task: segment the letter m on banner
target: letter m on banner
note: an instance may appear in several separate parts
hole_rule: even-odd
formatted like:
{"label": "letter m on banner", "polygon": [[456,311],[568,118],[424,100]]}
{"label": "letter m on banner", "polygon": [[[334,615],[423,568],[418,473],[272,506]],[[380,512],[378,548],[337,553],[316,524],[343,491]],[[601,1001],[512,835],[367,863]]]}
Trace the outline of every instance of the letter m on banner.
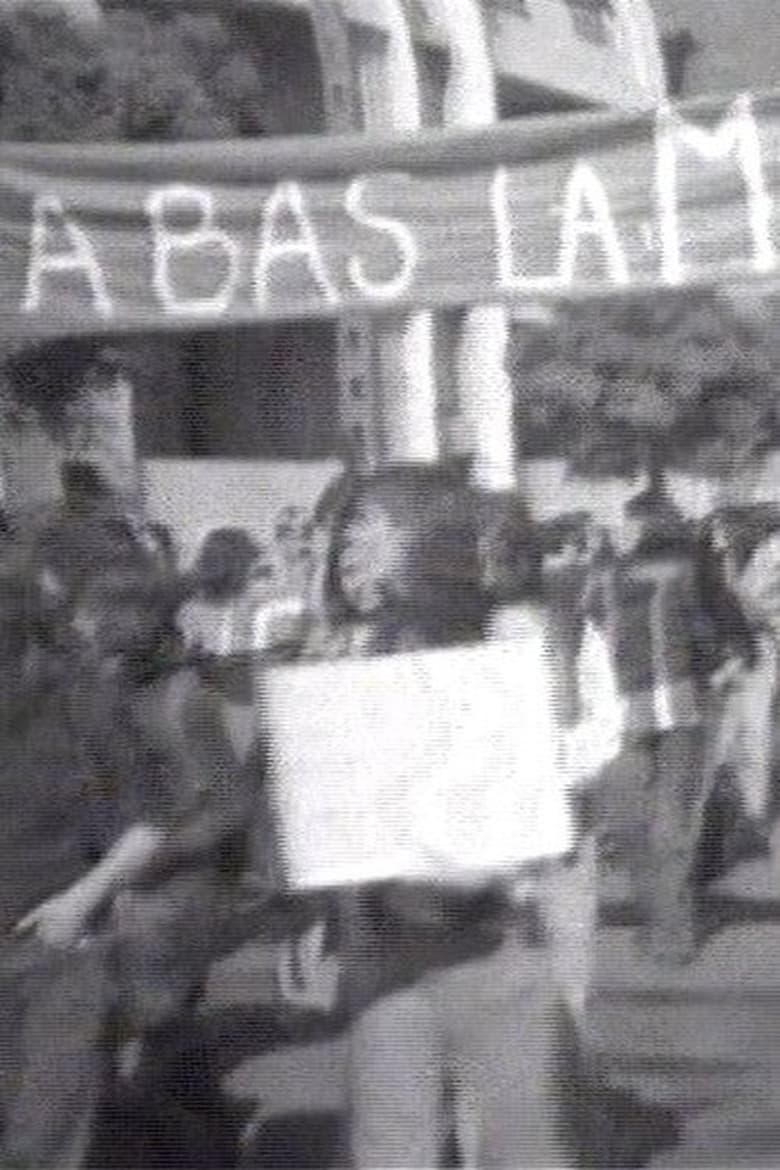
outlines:
{"label": "letter m on banner", "polygon": [[773,237],[773,202],[767,186],[762,159],[762,144],[749,95],[742,95],[733,104],[727,115],[713,131],[688,123],[672,108],[666,107],[660,112],[657,141],[657,194],[659,209],[662,264],[662,276],[665,283],[676,285],[683,283],[688,273],[682,245],[693,233],[681,229],[679,220],[681,203],[679,185],[683,159],[692,171],[691,154],[708,163],[726,162],[733,157],[745,192],[751,251],[751,266],[756,273],[769,273],[777,268],[778,256]]}

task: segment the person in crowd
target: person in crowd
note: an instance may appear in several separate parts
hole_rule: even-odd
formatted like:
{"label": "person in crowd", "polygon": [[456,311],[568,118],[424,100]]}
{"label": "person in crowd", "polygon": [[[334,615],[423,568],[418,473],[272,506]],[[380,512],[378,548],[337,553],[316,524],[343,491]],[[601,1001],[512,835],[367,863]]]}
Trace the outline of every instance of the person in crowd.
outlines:
{"label": "person in crowd", "polygon": [[[344,892],[338,897],[338,957],[341,965],[343,1004],[350,1020],[350,1146],[353,1166],[438,1166],[449,1123],[454,1125],[465,1164],[502,1166],[571,1164],[572,1151],[561,1112],[560,1032],[571,1024],[567,988],[554,978],[549,949],[573,945],[562,926],[561,908],[572,887],[564,874],[572,841],[560,841],[560,857],[517,874],[442,884],[396,882]],[[518,697],[545,678],[555,639],[547,639],[539,557],[531,551],[530,532],[521,546],[506,540],[506,524],[491,525],[503,534],[501,555],[486,558],[474,497],[460,476],[445,468],[409,466],[351,482],[343,492],[331,492],[331,540],[324,578],[323,611],[327,637],[317,630],[311,644],[317,657],[389,653],[476,642],[486,635],[520,638],[527,647],[527,669],[518,680]],[[596,772],[619,744],[620,715],[608,656],[603,652],[589,680],[587,700],[608,713],[595,716],[598,733],[586,735],[579,720],[567,741],[582,772]],[[555,686],[549,692],[550,721],[558,727]],[[506,571],[506,547],[512,547],[512,573]],[[549,902],[559,910],[546,916]]]}
{"label": "person in crowd", "polygon": [[746,857],[768,855],[770,848],[773,767],[776,732],[775,702],[778,689],[778,634],[780,630],[780,512],[774,508],[725,508],[708,519],[702,534],[702,589],[720,641],[720,664],[713,681],[716,693],[713,715],[712,797],[705,824],[710,847],[720,856],[714,860],[716,871]]}
{"label": "person in crowd", "polygon": [[16,934],[13,927],[34,908],[85,875],[88,865],[83,852],[84,814],[80,760],[70,728],[67,699],[70,677],[56,657],[48,663],[58,669],[40,670],[34,654],[41,623],[37,591],[27,578],[0,576],[0,787],[3,802],[0,841],[0,1166],[53,1170],[84,1165],[103,1080],[98,1054],[108,984],[99,947],[54,948]]}
{"label": "person in crowd", "polygon": [[699,946],[694,880],[699,828],[698,812],[705,782],[706,692],[712,639],[698,587],[696,540],[674,503],[664,495],[646,493],[629,505],[628,524],[635,526],[636,540],[617,566],[612,594],[613,614],[611,618],[614,658],[623,697],[624,715],[624,748],[619,767],[635,795],[637,810],[633,841],[628,856],[640,916],[639,943],[649,958],[676,963],[689,962]]}
{"label": "person in crowd", "polygon": [[274,542],[282,563],[282,572],[287,592],[294,594],[304,594],[307,588],[312,552],[312,542],[314,534],[314,521],[306,509],[295,505],[289,505],[282,509],[276,519],[274,527]]}
{"label": "person in crowd", "polygon": [[121,500],[92,464],[73,461],[64,463],[62,470],[62,500],[44,523],[35,525],[23,540],[24,571],[36,580],[45,597],[50,616],[55,619],[61,633],[67,628],[74,599],[92,575],[113,564],[145,561],[146,553]]}
{"label": "person in crowd", "polygon": [[618,555],[613,537],[608,529],[600,525],[592,525],[588,532],[588,566],[584,606],[584,612],[592,617],[602,628],[607,629],[610,617],[614,612],[614,602],[611,595],[613,590]]}
{"label": "person in crowd", "polygon": [[266,646],[261,640],[261,616],[271,594],[272,580],[270,562],[259,542],[245,529],[228,527],[213,530],[205,538],[193,568],[185,578],[185,598],[179,611],[178,624],[185,645],[198,660],[201,675],[217,696],[236,749],[243,758],[249,750],[254,732],[253,687],[257,659]]}
{"label": "person in crowd", "polygon": [[[583,1026],[593,966],[598,909],[598,835],[601,807],[600,790],[609,767],[618,754],[622,729],[622,714],[608,638],[584,610],[587,582],[586,543],[588,519],[585,514],[570,515],[538,531],[522,501],[515,495],[486,496],[479,509],[481,537],[481,579],[494,604],[489,631],[494,636],[523,636],[535,629],[546,648],[544,656],[553,673],[555,716],[576,759],[580,774],[588,778],[587,787],[573,786],[569,794],[578,825],[577,861],[558,868],[551,878],[546,906],[556,976],[577,1024]],[[529,662],[528,678],[533,677],[534,665]]]}
{"label": "person in crowd", "polygon": [[276,569],[273,593],[256,609],[254,621],[254,644],[257,652],[275,660],[293,657],[298,652],[305,637],[308,619],[311,581],[314,573],[314,557],[315,525],[307,510],[301,507],[291,505],[283,508],[276,518],[273,533],[273,550]]}
{"label": "person in crowd", "polygon": [[[90,1058],[104,1069],[121,1049],[125,1076],[168,1100],[183,1047],[196,1033],[194,1011],[217,940],[225,882],[241,865],[249,798],[215,698],[194,669],[178,658],[174,619],[176,593],[145,570],[129,567],[100,574],[80,594],[73,618],[84,647],[81,671],[71,690],[71,719],[77,735],[85,776],[82,803],[88,814],[82,845],[91,865],[84,874],[31,909],[17,928],[45,946],[71,953],[103,947],[112,989],[100,1028],[91,1028],[101,1042]],[[71,1109],[81,1111],[81,1102],[71,1098]]]}
{"label": "person in crowd", "polygon": [[[593,800],[593,815],[598,828],[597,836],[599,857],[606,865],[617,867],[624,865],[634,849],[638,819],[636,781],[630,765],[630,749],[627,753],[625,749],[605,771]],[[617,602],[620,560],[613,535],[606,527],[594,525],[588,533],[588,563],[583,604],[583,619],[593,623],[613,650],[617,643],[617,620],[619,609]]]}
{"label": "person in crowd", "polygon": [[173,578],[179,573],[179,552],[174,534],[168,526],[157,522],[147,522],[140,527],[139,539],[144,548],[152,558],[160,574]]}
{"label": "person in crowd", "polygon": [[561,648],[571,667],[569,674],[574,677],[574,666],[583,635],[585,616],[585,605],[589,576],[589,562],[587,537],[590,520],[588,512],[567,513],[543,526],[540,534],[543,556],[542,566],[545,598],[550,611],[553,625],[561,634]]}
{"label": "person in crowd", "polygon": [[62,503],[56,525],[76,537],[85,528],[93,531],[97,529],[103,530],[116,541],[123,540],[130,546],[135,545],[133,523],[126,503],[97,467],[92,463],[69,459],[61,467]]}
{"label": "person in crowd", "polygon": [[247,597],[261,550],[257,542],[245,529],[227,527],[211,530],[204,540],[190,575],[191,597],[180,612],[179,622],[187,644],[214,659],[245,653],[251,649],[251,618],[247,612]]}

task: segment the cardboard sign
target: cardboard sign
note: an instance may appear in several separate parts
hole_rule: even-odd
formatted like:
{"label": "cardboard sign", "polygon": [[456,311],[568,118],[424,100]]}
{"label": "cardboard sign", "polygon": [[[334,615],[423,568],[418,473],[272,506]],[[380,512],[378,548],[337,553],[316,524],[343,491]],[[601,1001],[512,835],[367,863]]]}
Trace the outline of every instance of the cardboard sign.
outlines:
{"label": "cardboard sign", "polygon": [[270,746],[270,794],[281,845],[282,872],[292,889],[316,888],[397,878],[446,881],[466,873],[506,871],[533,859],[564,853],[572,842],[565,776],[559,764],[560,741],[552,714],[551,685],[539,644],[509,641],[425,652],[277,668],[258,678],[259,717]]}
{"label": "cardboard sign", "polygon": [[385,142],[372,136],[200,144],[57,146],[3,144],[0,164],[0,337],[140,328],[170,328],[476,302],[538,300],[778,273],[777,193],[780,182],[780,94],[663,108],[656,114],[597,113],[527,118],[484,129],[432,132]]}

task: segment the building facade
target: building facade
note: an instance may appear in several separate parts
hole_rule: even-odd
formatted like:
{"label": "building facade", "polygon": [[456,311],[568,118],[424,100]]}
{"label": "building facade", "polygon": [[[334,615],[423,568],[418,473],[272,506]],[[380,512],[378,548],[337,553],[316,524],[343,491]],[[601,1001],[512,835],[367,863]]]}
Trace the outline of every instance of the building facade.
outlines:
{"label": "building facade", "polygon": [[670,88],[679,96],[710,95],[777,88],[780,83],[780,63],[776,49],[780,35],[780,6],[773,0],[673,0],[652,0],[659,34],[668,54]]}
{"label": "building facade", "polygon": [[[627,110],[647,108],[664,96],[664,71],[652,13],[644,0],[297,0],[283,4],[246,0],[232,8],[244,44],[253,43],[273,80],[269,87],[269,133],[407,133],[434,126],[490,123],[496,119],[607,106]],[[311,457],[347,452],[362,465],[407,458],[435,458],[445,448],[474,446],[474,426],[489,416],[492,427],[505,426],[507,403],[487,402],[474,376],[474,348],[479,349],[480,382],[499,376],[509,323],[501,309],[485,313],[415,313],[373,324],[363,319],[232,330],[188,342],[186,358],[196,432],[183,436],[170,433],[181,413],[159,396],[161,381],[181,386],[182,374],[168,351],[154,375],[155,407],[138,433],[142,451],[150,435],[158,445],[167,432],[171,444],[189,443],[192,455]]]}
{"label": "building facade", "polygon": [[[456,310],[406,313],[371,322],[365,318],[241,327],[181,336],[144,337],[133,340],[135,440],[140,460],[182,459],[320,460],[335,455],[367,468],[390,460],[434,460],[448,452],[478,451],[484,456],[481,476],[494,487],[509,487],[513,472],[511,387],[504,363],[510,331],[524,328],[499,305]],[[265,82],[264,130],[269,135],[340,133],[405,134],[436,126],[486,126],[499,119],[603,107],[637,111],[658,104],[665,92],[664,66],[649,0],[230,0],[157,0],[153,8],[218,14],[255,56]],[[139,4],[140,0],[102,0],[102,19],[111,20],[113,10]],[[84,0],[61,0],[82,15],[95,9]]]}

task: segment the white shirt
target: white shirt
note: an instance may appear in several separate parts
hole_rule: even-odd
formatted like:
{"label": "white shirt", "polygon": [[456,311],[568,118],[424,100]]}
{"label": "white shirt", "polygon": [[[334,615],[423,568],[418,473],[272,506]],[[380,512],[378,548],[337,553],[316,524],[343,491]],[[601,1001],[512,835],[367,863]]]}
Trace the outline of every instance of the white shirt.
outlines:
{"label": "white shirt", "polygon": [[[587,622],[576,665],[579,716],[573,725],[567,725],[562,716],[562,704],[559,689],[564,683],[560,652],[555,645],[546,615],[540,610],[529,606],[503,607],[494,617],[490,634],[497,638],[517,638],[527,645],[528,663],[520,682],[520,688],[526,685],[536,688],[546,681],[550,691],[550,707],[559,740],[558,754],[561,766],[567,774],[569,787],[577,788],[595,779],[601,770],[617,756],[621,748],[624,721],[623,708],[607,640],[592,622]],[[546,728],[540,728],[540,734],[547,734]]]}

